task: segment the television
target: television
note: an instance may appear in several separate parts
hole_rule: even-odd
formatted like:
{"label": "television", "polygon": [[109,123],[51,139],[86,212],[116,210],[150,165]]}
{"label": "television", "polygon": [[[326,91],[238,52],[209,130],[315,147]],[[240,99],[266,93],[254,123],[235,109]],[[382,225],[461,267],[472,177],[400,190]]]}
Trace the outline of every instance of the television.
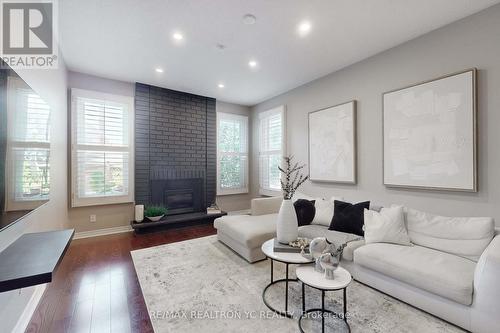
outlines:
{"label": "television", "polygon": [[0,63],[0,230],[5,229],[49,200],[50,192],[50,107],[26,82],[4,63]]}

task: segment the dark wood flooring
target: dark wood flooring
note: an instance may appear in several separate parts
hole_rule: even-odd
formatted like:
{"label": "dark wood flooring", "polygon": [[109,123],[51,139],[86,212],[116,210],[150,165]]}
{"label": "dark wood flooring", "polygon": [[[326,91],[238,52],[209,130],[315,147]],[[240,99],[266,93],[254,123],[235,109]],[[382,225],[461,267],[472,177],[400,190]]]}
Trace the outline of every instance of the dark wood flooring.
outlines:
{"label": "dark wood flooring", "polygon": [[27,332],[48,332],[52,333],[67,332],[153,332],[141,290],[129,251],[216,234],[216,232],[211,223],[189,227],[172,229],[155,233],[136,235],[132,233],[126,233],[82,239],[73,241],[56,273],[54,280],[48,285],[27,329]]}

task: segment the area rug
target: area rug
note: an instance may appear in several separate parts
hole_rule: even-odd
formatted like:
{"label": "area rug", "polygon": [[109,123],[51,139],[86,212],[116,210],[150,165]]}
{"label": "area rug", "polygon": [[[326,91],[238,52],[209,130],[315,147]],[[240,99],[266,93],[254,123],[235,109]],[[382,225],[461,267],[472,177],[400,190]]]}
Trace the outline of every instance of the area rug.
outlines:
{"label": "area rug", "polygon": [[[294,319],[280,317],[265,306],[262,299],[262,290],[270,281],[270,264],[268,259],[251,265],[217,240],[216,235],[139,250],[131,252],[135,267],[155,333],[177,332],[298,332],[297,318],[301,315],[301,290],[298,283],[290,283],[289,292],[289,310],[294,313]],[[348,320],[352,332],[463,332],[462,330],[437,318],[366,286],[353,281],[347,289],[348,307]],[[266,298],[270,304],[279,309],[284,309],[284,284],[276,284],[269,289]],[[327,308],[337,312],[342,312],[342,292],[327,292],[325,304]],[[306,287],[306,308],[320,307],[320,292]],[[326,321],[326,332],[347,332],[347,328],[338,318],[328,317]],[[305,332],[321,332],[321,320],[313,315],[303,321]],[[284,264],[275,263],[274,268],[275,279],[284,277]],[[290,265],[290,275],[294,277],[294,266]]]}

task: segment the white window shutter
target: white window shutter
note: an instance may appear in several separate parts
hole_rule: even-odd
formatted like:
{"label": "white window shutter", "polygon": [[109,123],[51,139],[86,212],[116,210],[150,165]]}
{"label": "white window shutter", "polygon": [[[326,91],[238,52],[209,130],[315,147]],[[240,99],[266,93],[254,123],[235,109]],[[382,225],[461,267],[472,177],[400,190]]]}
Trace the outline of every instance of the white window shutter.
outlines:
{"label": "white window shutter", "polygon": [[83,206],[114,203],[133,202],[133,146],[132,142],[133,134],[133,98],[99,93],[77,89],[72,89],[72,123],[74,132],[72,138],[72,206]]}
{"label": "white window shutter", "polygon": [[284,105],[276,108],[259,114],[259,136],[260,140],[259,147],[259,172],[260,194],[269,195],[274,195],[278,194],[281,188],[280,183],[280,173],[278,168],[282,163],[282,159],[285,152],[285,112]]}

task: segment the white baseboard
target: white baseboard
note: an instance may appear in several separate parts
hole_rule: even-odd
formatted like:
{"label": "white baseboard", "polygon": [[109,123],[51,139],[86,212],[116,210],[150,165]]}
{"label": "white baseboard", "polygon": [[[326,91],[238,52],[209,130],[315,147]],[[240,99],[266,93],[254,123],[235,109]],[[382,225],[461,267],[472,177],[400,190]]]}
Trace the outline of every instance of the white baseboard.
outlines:
{"label": "white baseboard", "polygon": [[12,331],[12,333],[24,333],[28,326],[32,316],[36,309],[42,297],[47,285],[45,284],[36,286],[32,295],[29,301],[19,319],[16,325]]}
{"label": "white baseboard", "polygon": [[108,228],[94,230],[81,232],[76,232],[74,236],[74,239],[79,239],[93,237],[101,236],[120,233],[129,232],[133,230],[130,225],[126,226],[123,226]]}

